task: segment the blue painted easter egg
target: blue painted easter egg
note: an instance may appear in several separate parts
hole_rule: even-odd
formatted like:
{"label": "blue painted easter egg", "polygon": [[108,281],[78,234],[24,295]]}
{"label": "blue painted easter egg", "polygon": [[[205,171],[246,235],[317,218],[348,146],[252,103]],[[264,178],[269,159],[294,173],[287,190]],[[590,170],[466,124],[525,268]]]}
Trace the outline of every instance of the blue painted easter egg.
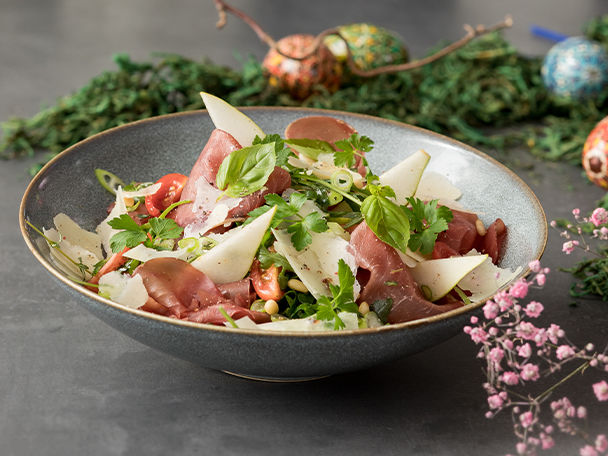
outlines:
{"label": "blue painted easter egg", "polygon": [[601,45],[581,37],[571,37],[553,46],[544,59],[541,71],[544,83],[548,90],[559,96],[580,99],[590,98],[597,95],[608,80],[608,55]]}

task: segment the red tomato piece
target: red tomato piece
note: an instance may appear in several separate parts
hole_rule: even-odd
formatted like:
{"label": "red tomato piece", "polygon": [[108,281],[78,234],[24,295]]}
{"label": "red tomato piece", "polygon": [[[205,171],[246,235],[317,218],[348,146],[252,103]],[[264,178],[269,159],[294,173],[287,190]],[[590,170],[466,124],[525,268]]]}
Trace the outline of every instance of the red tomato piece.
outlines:
{"label": "red tomato piece", "polygon": [[176,173],[172,173],[164,176],[156,182],[162,184],[159,190],[154,194],[145,197],[145,205],[152,217],[157,217],[172,204],[179,201],[183,189],[188,179],[188,177],[182,174]]}
{"label": "red tomato piece", "polygon": [[278,268],[274,265],[265,270],[261,268],[260,262],[258,260],[254,260],[250,274],[251,281],[256,292],[259,297],[265,300],[273,300],[278,301],[283,297],[284,293],[281,289],[278,281],[278,277],[280,272]]}

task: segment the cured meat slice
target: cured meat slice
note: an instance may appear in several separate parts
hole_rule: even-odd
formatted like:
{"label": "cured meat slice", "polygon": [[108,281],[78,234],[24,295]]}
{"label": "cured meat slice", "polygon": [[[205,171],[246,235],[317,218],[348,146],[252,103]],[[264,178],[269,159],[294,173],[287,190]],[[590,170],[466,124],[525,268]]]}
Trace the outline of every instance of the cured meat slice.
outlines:
{"label": "cured meat slice", "polygon": [[188,321],[218,325],[224,325],[226,319],[222,314],[219,308],[222,307],[223,309],[232,319],[237,320],[247,316],[256,323],[265,323],[271,321],[269,314],[254,311],[233,305],[215,305],[203,309],[194,313],[188,317]]}
{"label": "cured meat slice", "polygon": [[438,235],[433,254],[433,259],[446,258],[457,255],[464,255],[473,249],[483,254],[488,254],[494,264],[497,264],[500,257],[502,245],[506,237],[507,231],[507,227],[501,219],[496,219],[486,230],[486,234],[482,236],[478,233],[476,225],[478,219],[476,214],[461,212],[456,210],[452,210],[454,217],[452,221],[448,225],[448,230],[443,232]]}
{"label": "cured meat slice", "polygon": [[[146,262],[135,269],[134,275],[140,274],[148,294],[155,302],[168,309],[170,315],[180,319],[195,310],[218,304],[233,304],[224,297],[216,285],[203,273],[185,261],[172,258],[158,258]],[[156,308],[154,303],[150,301],[150,307]]]}
{"label": "cured meat slice", "polygon": [[[326,141],[335,146],[335,142],[340,140],[349,138],[351,135],[357,133],[356,129],[342,120],[326,116],[309,116],[298,119],[286,127],[285,134],[286,139],[309,139]],[[356,155],[356,164],[357,170],[362,176],[366,176],[366,170],[359,155]],[[362,152],[363,156],[366,153]]]}
{"label": "cured meat slice", "polygon": [[[215,129],[212,133],[208,141],[192,169],[187,182],[183,189],[180,201],[190,200],[192,201],[196,200],[197,187],[196,183],[201,176],[209,183],[215,184],[215,177],[220,166],[225,157],[233,151],[240,149],[241,145],[228,133],[222,130]],[[184,227],[200,219],[196,212],[192,211],[191,204],[183,204],[175,209],[174,219],[178,225]]]}
{"label": "cured meat slice", "polygon": [[[222,130],[215,129],[192,169],[185,187],[182,192],[181,201],[190,200],[197,201],[197,191],[211,191],[215,189],[216,176],[223,160],[232,152],[241,148],[240,144],[229,134]],[[265,203],[264,195],[271,193],[281,193],[291,186],[291,177],[287,171],[279,167],[275,167],[263,189],[253,193],[241,199],[237,206],[233,207],[228,211],[226,219],[245,217],[249,212]],[[185,227],[189,225],[202,225],[212,212],[208,210],[193,211],[192,203],[187,203],[176,208],[172,217],[179,226]],[[200,178],[209,184],[205,186],[197,184]],[[217,199],[217,195],[213,195],[213,200]]]}
{"label": "cured meat slice", "polygon": [[[352,234],[349,247],[354,251],[357,266],[369,272],[365,283],[361,283],[362,289],[358,302],[366,301],[370,305],[379,300],[392,299],[392,305],[388,318],[389,323],[402,323],[439,314],[462,306],[463,302],[455,302],[443,305],[436,305],[426,299],[407,268],[394,248],[381,241],[363,221]],[[358,274],[358,279],[364,275]]]}
{"label": "cured meat slice", "polygon": [[256,296],[255,290],[253,290],[251,279],[248,277],[239,281],[222,284],[218,284],[217,287],[225,298],[231,301],[237,306],[249,309],[250,305],[255,300]]}
{"label": "cured meat slice", "polygon": [[461,255],[468,253],[475,246],[478,241],[478,232],[476,226],[476,222],[478,218],[476,214],[452,210],[453,215],[453,219],[448,225],[448,230],[440,233],[437,238],[437,242],[443,243],[450,247]]}
{"label": "cured meat slice", "polygon": [[477,246],[477,249],[480,253],[487,254],[491,257],[493,263],[497,265],[501,252],[501,247],[506,237],[507,229],[504,223],[501,219],[498,219],[487,228],[485,236],[481,237]]}

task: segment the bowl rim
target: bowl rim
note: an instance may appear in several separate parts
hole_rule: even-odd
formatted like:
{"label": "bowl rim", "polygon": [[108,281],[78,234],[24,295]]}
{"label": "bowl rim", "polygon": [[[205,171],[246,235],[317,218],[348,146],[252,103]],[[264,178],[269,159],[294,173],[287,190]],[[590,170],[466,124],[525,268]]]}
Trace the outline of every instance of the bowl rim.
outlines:
{"label": "bowl rim", "polygon": [[[153,123],[169,118],[209,115],[206,109],[167,114],[139,120],[111,128],[91,136],[67,148],[51,159],[33,178],[26,189],[19,208],[19,222],[22,235],[28,248],[45,269],[58,280],[71,289],[101,303],[130,314],[134,317],[146,318],[161,324],[170,324],[202,331],[227,332],[252,336],[287,338],[370,336],[377,334],[416,328],[471,312],[483,306],[490,297],[468,305],[433,316],[402,323],[392,324],[374,328],[334,331],[269,331],[235,328],[231,327],[191,322],[163,316],[137,309],[133,309],[104,298],[66,277],[47,260],[40,253],[32,241],[25,218],[26,202],[45,174],[54,164],[91,142],[120,131],[132,129],[147,123]],[[545,251],[548,235],[546,216],[538,199],[527,184],[511,170],[490,156],[462,142],[438,133],[402,122],[364,114],[315,108],[296,107],[259,106],[261,107],[235,107],[245,113],[254,111],[277,112],[307,112],[311,115],[348,116],[367,121],[384,123],[395,127],[408,129],[448,143],[480,157],[510,175],[527,194],[544,222],[541,244],[535,255],[535,259],[540,259]],[[522,279],[531,273],[530,269],[527,265],[517,276]],[[498,290],[508,289],[508,283]]]}

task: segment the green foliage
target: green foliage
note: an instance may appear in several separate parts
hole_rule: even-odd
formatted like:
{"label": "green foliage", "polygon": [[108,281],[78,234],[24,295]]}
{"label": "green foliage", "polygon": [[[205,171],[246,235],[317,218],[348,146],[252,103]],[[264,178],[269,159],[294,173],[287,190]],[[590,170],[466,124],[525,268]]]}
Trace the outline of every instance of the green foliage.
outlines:
{"label": "green foliage", "polygon": [[[113,58],[119,70],[104,72],[71,95],[58,99],[54,106],[45,109],[30,119],[13,118],[3,123],[4,136],[0,147],[5,158],[25,154],[33,156],[35,150],[52,151],[45,159],[89,136],[115,126],[141,119],[175,112],[196,110],[204,107],[199,91],[211,93],[236,106],[298,106],[358,112],[404,122],[445,134],[467,143],[502,149],[514,146],[527,147],[532,154],[546,160],[564,160],[579,165],[582,145],[594,125],[608,114],[608,87],[595,99],[581,102],[552,96],[544,87],[540,73],[542,59],[523,56],[497,32],[479,38],[433,63],[411,71],[382,75],[367,79],[353,78],[332,94],[321,88],[307,99],[300,101],[278,92],[268,84],[260,63],[253,59],[245,60],[240,71],[218,66],[207,60],[196,62],[178,55],[155,54],[161,59],[154,63],[134,63],[127,54],[118,54]],[[586,36],[608,46],[608,16],[601,16],[587,23],[583,29]],[[485,127],[505,127],[518,126],[507,133],[489,134]]]}

